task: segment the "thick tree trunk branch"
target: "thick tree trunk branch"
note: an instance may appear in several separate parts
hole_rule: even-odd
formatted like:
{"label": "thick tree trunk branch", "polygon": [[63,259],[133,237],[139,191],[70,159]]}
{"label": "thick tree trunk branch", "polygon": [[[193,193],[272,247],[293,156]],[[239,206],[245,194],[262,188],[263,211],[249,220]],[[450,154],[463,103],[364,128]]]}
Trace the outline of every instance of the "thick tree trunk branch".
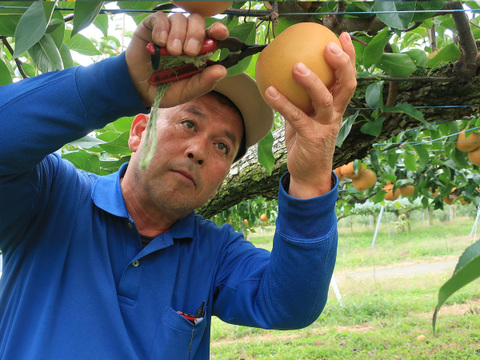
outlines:
{"label": "thick tree trunk branch", "polygon": [[[279,180],[281,176],[287,169],[286,165],[287,153],[284,143],[284,132],[282,128],[274,132],[274,155],[276,160],[272,174],[268,174],[264,168],[257,162],[257,153],[256,148],[251,148],[243,159],[233,166],[223,185],[214,199],[196,211],[208,218],[242,201],[261,196],[270,199],[277,197]],[[471,107],[422,109],[425,120],[429,122],[435,122],[463,118],[477,113],[480,108],[480,75],[475,75],[468,84],[463,82],[441,81],[430,82],[426,81],[406,81],[399,84],[397,99],[397,103],[409,103],[414,106],[439,106],[447,104],[462,105],[472,105]],[[337,167],[355,159],[361,159],[367,156],[374,144],[388,139],[407,129],[417,127],[421,125],[419,121],[407,115],[396,113],[390,116],[384,123],[382,133],[377,138],[363,134],[360,129],[364,122],[355,123],[348,137],[341,147],[336,149],[333,165]],[[365,92],[359,89],[353,102],[367,107],[364,99],[359,95]],[[438,70],[434,75],[443,76],[451,73],[452,66]]]}

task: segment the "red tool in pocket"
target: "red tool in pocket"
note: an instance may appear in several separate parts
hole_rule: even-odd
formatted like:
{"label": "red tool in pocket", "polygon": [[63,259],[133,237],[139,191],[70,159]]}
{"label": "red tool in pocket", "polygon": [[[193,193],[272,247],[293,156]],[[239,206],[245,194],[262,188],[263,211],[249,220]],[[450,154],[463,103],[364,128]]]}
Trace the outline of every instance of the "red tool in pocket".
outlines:
{"label": "red tool in pocket", "polygon": [[196,324],[204,318],[204,313],[205,301],[203,301],[196,313],[195,315],[189,314],[181,311],[177,311],[178,315],[179,314],[191,322],[191,323],[195,325]]}

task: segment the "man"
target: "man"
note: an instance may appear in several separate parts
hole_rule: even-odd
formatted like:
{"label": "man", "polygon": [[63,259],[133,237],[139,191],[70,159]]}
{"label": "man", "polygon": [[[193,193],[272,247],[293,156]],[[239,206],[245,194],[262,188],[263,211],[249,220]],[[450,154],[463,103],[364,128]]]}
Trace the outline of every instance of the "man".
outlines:
{"label": "man", "polygon": [[[0,88],[0,117],[2,121],[0,145],[0,246],[5,257],[0,292],[0,358],[6,359],[205,359],[209,357],[210,322],[212,314],[230,323],[268,328],[289,329],[304,327],[313,322],[324,308],[335,260],[337,235],[334,209],[337,185],[332,171],[332,157],[344,110],[355,88],[354,50],[347,33],[340,37],[344,51],[330,44],[324,56],[336,71],[337,83],[331,93],[303,64],[297,64],[292,71],[294,77],[309,93],[315,108],[315,114],[304,114],[273,88],[266,91],[267,104],[285,117],[289,173],[282,178],[279,194],[279,215],[272,253],[255,248],[227,225],[219,227],[194,214],[193,210],[214,195],[242,147],[252,145],[266,134],[272,122],[271,112],[257,94],[247,102],[235,88],[255,90],[249,77],[225,78],[226,69],[215,65],[190,79],[173,83],[162,101],[157,123],[157,149],[148,170],[141,170],[138,165],[148,117],[145,113],[153,102],[156,89],[144,81],[150,73],[145,45],[152,40],[177,55],[183,50],[195,56],[205,36],[221,40],[229,36],[226,27],[218,22],[205,31],[205,20],[196,14],[187,18],[178,13],[170,17],[157,13],[146,18],[138,27],[126,53],[93,65],[43,75]],[[80,171],[54,153],[60,146],[120,117],[138,113],[130,132],[131,162],[112,175],[101,177]],[[250,111],[250,106],[258,106],[262,116]]]}

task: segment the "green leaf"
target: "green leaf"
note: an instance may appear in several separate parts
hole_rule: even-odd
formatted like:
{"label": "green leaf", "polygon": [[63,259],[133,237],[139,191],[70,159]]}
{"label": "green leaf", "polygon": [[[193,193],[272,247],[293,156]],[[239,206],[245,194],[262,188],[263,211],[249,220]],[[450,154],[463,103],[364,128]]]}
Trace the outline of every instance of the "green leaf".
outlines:
{"label": "green leaf", "polygon": [[458,150],[455,146],[451,154],[451,158],[455,161],[454,162],[460,165],[460,167],[464,168],[468,168],[472,165],[468,162],[467,158],[467,154]]}
{"label": "green leaf", "polygon": [[413,49],[406,52],[404,53],[406,54],[410,57],[418,69],[419,68],[425,68],[427,61],[427,57],[425,51],[417,49]]}
{"label": "green leaf", "polygon": [[67,68],[75,66],[74,65],[73,59],[69,47],[64,43],[63,42],[59,49],[60,54],[63,62],[64,68]]}
{"label": "green leaf", "polygon": [[432,124],[431,124],[425,120],[423,114],[417,109],[410,104],[406,103],[402,103],[395,106],[396,107],[391,107],[385,106],[384,109],[385,112],[402,113],[404,113],[418,120],[429,129],[434,128]]}
{"label": "green leaf", "polygon": [[119,169],[121,165],[129,161],[130,160],[130,156],[124,156],[117,160],[107,160],[109,161],[102,160],[100,161],[101,173],[102,174],[106,174],[115,172]]}
{"label": "green leaf", "polygon": [[0,61],[0,86],[8,84],[12,82],[12,77],[8,67],[7,66],[2,60],[1,58]]}
{"label": "green leaf", "polygon": [[89,153],[83,151],[79,151],[61,155],[63,156],[61,157],[73,163],[73,164],[77,168],[88,172],[92,172],[98,174],[100,170],[100,164],[98,155]]}
{"label": "green leaf", "polygon": [[450,296],[464,286],[476,279],[480,277],[480,241],[478,241],[467,248],[461,256],[459,260],[452,276],[439,290],[437,304],[434,313],[432,323],[433,331],[435,331],[436,321],[438,313],[441,307]]}
{"label": "green leaf", "polygon": [[113,124],[114,128],[119,132],[121,132],[121,133],[130,131],[133,119],[132,117],[124,117],[117,119]]}
{"label": "green leaf", "polygon": [[428,150],[422,145],[418,145],[414,147],[419,159],[420,164],[421,168],[425,168],[429,165],[430,161],[430,158]]}
{"label": "green leaf", "polygon": [[109,21],[108,16],[107,14],[99,14],[95,19],[93,22],[93,23],[103,34],[106,38],[108,35],[108,25]]}
{"label": "green leaf", "polygon": [[270,131],[270,133],[258,143],[258,160],[261,165],[267,170],[268,174],[272,174],[273,167],[275,160],[272,150],[274,139],[273,135]]}
{"label": "green leaf", "polygon": [[348,136],[350,132],[351,128],[355,121],[359,113],[358,109],[355,113],[346,118],[343,122],[337,138],[336,147],[341,147],[344,141]]}
{"label": "green leaf", "polygon": [[30,48],[28,52],[33,61],[40,71],[44,73],[51,71],[59,70],[63,69],[63,62],[59,50],[56,46],[54,41],[49,34],[45,34],[40,41]]}
{"label": "green leaf", "polygon": [[[417,1],[417,4],[419,9],[430,10],[438,10],[442,9],[446,2],[442,1]],[[434,16],[434,12],[429,12],[421,13],[423,12],[419,12],[415,14],[412,20],[412,21],[416,22],[420,22],[425,20]]]}
{"label": "green leaf", "polygon": [[128,143],[129,134],[128,132],[124,132],[113,140],[107,143],[103,144],[100,145],[101,148],[106,151],[110,154],[125,154],[129,152],[129,148]]}
{"label": "green leaf", "polygon": [[1,5],[5,5],[9,7],[4,8],[0,8],[0,34],[7,37],[13,37],[20,19],[25,12],[25,7],[29,7],[34,2],[30,1],[5,1],[0,3]]}
{"label": "green leaf", "polygon": [[65,44],[69,47],[69,49],[77,52],[83,55],[92,56],[101,55],[101,54],[92,42],[92,41],[87,38],[81,34],[77,34],[65,40]]}
{"label": "green leaf", "polygon": [[376,195],[372,199],[374,203],[379,203],[383,201],[386,193],[387,192],[383,190],[379,190]]}
{"label": "green leaf", "polygon": [[33,77],[37,75],[37,70],[33,63],[23,63],[22,66],[25,73],[28,77]]}
{"label": "green leaf", "polygon": [[75,4],[75,9],[73,23],[74,29],[73,27],[72,36],[76,35],[78,32],[87,27],[92,23],[100,11],[103,5],[104,1],[93,1],[77,0]]}
{"label": "green leaf", "polygon": [[384,53],[384,49],[386,45],[389,41],[392,35],[387,27],[385,28],[374,37],[366,47],[364,52],[363,59],[363,65],[368,69],[373,65],[378,63]]}
{"label": "green leaf", "polygon": [[47,33],[51,35],[57,47],[60,48],[63,42],[64,38],[65,26],[65,22],[62,17],[60,13],[56,12],[54,14],[54,18],[51,20],[46,32]]}
{"label": "green leaf", "polygon": [[[382,179],[386,181],[389,181],[394,184],[396,183],[397,179],[395,175],[396,174],[392,174],[386,173],[382,175]],[[393,165],[392,167],[394,167]]]}
{"label": "green leaf", "polygon": [[393,28],[398,29],[406,29],[409,25],[413,18],[415,12],[405,12],[411,10],[415,10],[416,5],[416,1],[375,1],[373,8],[378,13],[376,14],[379,19],[387,25]]}
{"label": "green leaf", "polygon": [[406,77],[418,69],[412,59],[407,54],[399,53],[384,53],[376,67],[380,68],[387,74],[391,76],[398,77]]}
{"label": "green leaf", "polygon": [[[153,10],[159,3],[157,0],[156,2],[150,1],[117,1],[117,5],[120,9],[139,10]],[[148,13],[128,13],[129,16],[134,20],[137,25],[146,17],[148,16]]]}
{"label": "green leaf", "polygon": [[[388,158],[387,161],[389,165],[391,168],[395,168],[396,165],[398,160],[399,154],[400,153],[395,152],[391,152],[388,154]],[[390,178],[389,180],[391,181]]]}
{"label": "green leaf", "polygon": [[406,147],[403,154],[405,167],[409,170],[414,171],[416,170],[416,161],[415,157],[411,152],[411,147]]}
{"label": "green leaf", "polygon": [[286,29],[291,26],[295,24],[295,22],[286,18],[281,16],[279,19],[276,29],[276,34],[277,36]]}
{"label": "green leaf", "polygon": [[439,50],[439,52],[432,58],[427,62],[427,66],[432,68],[438,64],[440,63],[449,62],[457,60],[460,56],[461,54],[458,46],[457,45],[452,43],[452,44],[447,45]]}
{"label": "green leaf", "polygon": [[[249,44],[254,44],[256,35],[256,30],[255,23],[251,22],[247,22],[239,25],[230,30],[230,36],[238,38]],[[237,75],[244,72],[248,67],[252,59],[252,55],[242,60],[236,65],[229,68],[228,71],[228,76]],[[221,53],[220,58],[222,59],[226,57],[229,51],[225,49]]]}
{"label": "green leaf", "polygon": [[376,172],[378,173],[380,169],[380,167],[378,155],[378,151],[377,149],[373,149],[370,153],[370,162]]}
{"label": "green leaf", "polygon": [[80,147],[85,149],[89,149],[93,147],[95,147],[106,142],[103,141],[96,137],[89,135],[87,135],[83,137],[68,144],[70,146]]}
{"label": "green leaf", "polygon": [[46,19],[42,1],[35,1],[25,12],[19,20],[15,33],[15,50],[13,56],[15,58],[20,56],[35,44],[41,40],[47,29],[47,19]]}
{"label": "green leaf", "polygon": [[383,82],[375,82],[368,86],[366,91],[365,98],[367,103],[370,108],[376,109],[383,108]]}
{"label": "green leaf", "polygon": [[382,130],[383,124],[385,117],[380,117],[373,120],[375,121],[370,121],[364,124],[360,129],[362,133],[369,135],[375,136],[375,137],[380,135]]}

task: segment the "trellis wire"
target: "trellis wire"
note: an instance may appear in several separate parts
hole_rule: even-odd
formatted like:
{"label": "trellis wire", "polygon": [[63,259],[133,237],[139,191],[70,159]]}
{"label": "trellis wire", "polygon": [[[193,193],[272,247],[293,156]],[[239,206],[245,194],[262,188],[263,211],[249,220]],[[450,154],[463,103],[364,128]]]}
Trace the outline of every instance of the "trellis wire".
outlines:
{"label": "trellis wire", "polygon": [[[460,12],[471,12],[476,13],[480,12],[480,9],[449,9],[445,10],[439,9],[438,10],[432,9],[417,9],[415,10],[393,10],[363,11],[347,11],[337,12],[333,11],[327,12],[283,12],[279,15],[288,16],[305,16],[306,14],[313,15],[365,15],[388,14],[395,13],[402,14],[406,14],[410,13],[414,14],[419,13],[427,13],[446,14]],[[100,14],[142,13],[154,13],[161,10],[135,9],[100,9]],[[265,9],[265,14],[259,15],[252,14],[252,10],[239,11],[240,9],[236,9],[237,11],[232,11],[227,10],[221,13],[226,15],[247,16],[256,17],[263,16],[271,11]],[[18,6],[0,5],[0,9],[29,9],[25,6]],[[54,11],[74,11],[74,8],[64,8],[56,7]],[[170,10],[162,10],[166,12],[173,12]]]}
{"label": "trellis wire", "polygon": [[[434,109],[455,108],[469,108],[477,106],[480,106],[480,105],[467,104],[465,105],[448,105],[436,106],[432,105],[418,106],[413,107],[416,109]],[[347,108],[347,110],[351,111],[355,111],[360,110],[358,111],[367,110],[378,110],[381,108],[367,107],[362,107],[360,108]]]}
{"label": "trellis wire", "polygon": [[[406,142],[382,143],[377,143],[373,144],[373,146],[377,146],[396,145],[404,145],[415,146],[422,145],[439,141],[452,137],[456,136],[460,134],[460,132],[456,132],[458,133],[454,133],[440,137],[436,139],[421,141],[410,142]],[[472,128],[466,129],[465,132],[469,132],[474,131],[478,129],[480,129],[480,126]]]}

